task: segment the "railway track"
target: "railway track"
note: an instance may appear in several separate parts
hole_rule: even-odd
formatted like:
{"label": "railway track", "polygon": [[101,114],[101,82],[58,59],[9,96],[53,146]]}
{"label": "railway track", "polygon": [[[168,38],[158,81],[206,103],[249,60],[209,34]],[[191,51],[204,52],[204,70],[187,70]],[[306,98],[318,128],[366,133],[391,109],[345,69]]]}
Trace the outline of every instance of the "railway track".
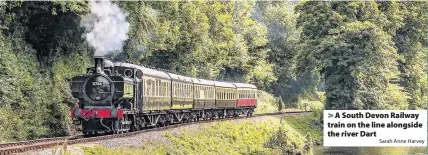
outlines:
{"label": "railway track", "polygon": [[[200,124],[231,120],[245,119],[249,117],[232,117],[230,118],[218,119],[205,121],[191,122],[187,123],[175,124],[163,127],[152,128],[144,129],[139,131],[123,133],[124,134],[118,134],[104,135],[93,137],[85,137],[82,135],[63,137],[49,138],[18,142],[10,143],[6,143],[0,144],[0,155],[7,155],[12,154],[23,153],[29,151],[44,149],[50,148],[65,144],[69,145],[76,144],[99,141],[102,140],[118,138],[127,137],[138,134],[148,132],[163,130],[175,128],[188,125],[200,123]],[[310,111],[300,111],[298,112],[281,112],[261,114],[256,114],[250,117],[257,117],[279,115],[284,115],[303,114],[312,112]]]}

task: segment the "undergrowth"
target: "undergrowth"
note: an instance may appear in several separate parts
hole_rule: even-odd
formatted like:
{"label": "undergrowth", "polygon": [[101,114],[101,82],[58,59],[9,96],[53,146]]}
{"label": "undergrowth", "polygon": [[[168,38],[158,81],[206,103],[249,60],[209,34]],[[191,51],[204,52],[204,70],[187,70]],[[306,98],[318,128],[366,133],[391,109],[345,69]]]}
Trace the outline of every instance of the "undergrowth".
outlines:
{"label": "undergrowth", "polygon": [[312,154],[311,151],[312,144],[311,137],[296,131],[299,129],[293,129],[292,125],[288,125],[285,121],[281,121],[277,118],[270,118],[260,121],[247,121],[236,123],[228,121],[202,125],[200,129],[186,130],[176,133],[166,132],[163,136],[167,138],[168,142],[159,142],[145,143],[139,147],[124,147],[116,149],[109,149],[103,146],[89,147],[83,147],[85,154],[107,154],[111,155],[118,154],[160,154],[189,155],[193,154],[204,155],[229,155],[252,154],[261,154],[265,155],[272,154]]}
{"label": "undergrowth", "polygon": [[315,117],[314,113],[310,115],[300,116],[285,116],[284,119],[287,123],[289,125],[294,129],[300,133],[303,134],[309,134],[312,138],[313,142],[317,143],[321,143],[323,140],[321,126],[322,128],[322,124],[320,122],[319,117]]}
{"label": "undergrowth", "polygon": [[258,100],[257,107],[255,110],[255,114],[270,113],[274,112],[278,112],[278,108],[276,104],[276,100],[273,95],[261,90],[258,91],[258,97],[257,95]]}

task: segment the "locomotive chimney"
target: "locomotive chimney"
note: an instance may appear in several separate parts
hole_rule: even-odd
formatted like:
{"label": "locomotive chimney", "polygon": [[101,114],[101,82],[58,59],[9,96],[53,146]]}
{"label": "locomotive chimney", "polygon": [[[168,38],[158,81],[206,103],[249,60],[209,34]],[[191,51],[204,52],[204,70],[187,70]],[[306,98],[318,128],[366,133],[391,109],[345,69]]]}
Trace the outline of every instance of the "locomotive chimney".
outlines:
{"label": "locomotive chimney", "polygon": [[96,73],[100,74],[104,73],[104,57],[102,56],[94,56],[95,66]]}

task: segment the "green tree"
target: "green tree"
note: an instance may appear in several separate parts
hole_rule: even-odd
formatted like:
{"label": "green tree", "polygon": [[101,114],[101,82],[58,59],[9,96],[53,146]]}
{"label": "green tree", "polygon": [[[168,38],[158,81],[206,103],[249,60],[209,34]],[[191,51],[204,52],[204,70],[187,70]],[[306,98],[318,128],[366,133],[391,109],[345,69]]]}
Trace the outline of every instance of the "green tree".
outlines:
{"label": "green tree", "polygon": [[398,61],[400,73],[400,85],[404,86],[405,90],[409,93],[408,104],[409,102],[409,109],[415,109],[426,108],[427,98],[426,90],[427,86],[426,69],[426,52],[427,48],[426,39],[426,11],[427,2],[402,2],[400,9],[403,13],[403,25],[396,30],[394,38],[395,46],[399,55],[403,56],[404,59]]}
{"label": "green tree", "polygon": [[406,93],[391,98],[391,95],[395,95],[403,89],[393,82],[397,79],[398,71],[395,63],[399,58],[394,47],[394,43],[390,34],[387,28],[392,26],[388,23],[388,18],[379,8],[378,4],[373,1],[366,1],[364,2],[306,2],[301,4],[296,8],[299,12],[298,25],[303,28],[300,45],[301,49],[300,56],[300,61],[305,64],[298,65],[298,69],[304,72],[311,71],[320,71],[323,75],[325,79],[326,91],[326,109],[377,109],[394,108],[403,109],[405,104]]}
{"label": "green tree", "polygon": [[[267,41],[266,36],[266,27],[250,17],[256,2],[211,2],[194,1],[190,2],[162,2],[158,3],[144,2],[124,2],[119,3],[130,12],[135,12],[143,14],[147,18],[142,23],[139,16],[132,16],[128,17],[132,24],[131,32],[147,38],[141,41],[140,37],[130,38],[127,42],[126,48],[128,48],[127,55],[134,53],[132,60],[148,65],[169,70],[181,74],[194,77],[235,82],[250,82],[255,84],[262,89],[268,89],[276,79],[273,73],[273,66],[267,61],[266,54],[268,50],[266,46]],[[138,53],[139,47],[144,51]]]}
{"label": "green tree", "polygon": [[[0,78],[0,93],[2,97],[0,99],[0,119],[5,122],[1,127],[3,132],[0,135],[0,139],[9,141],[16,140],[22,140],[53,136],[65,135],[68,131],[68,124],[69,114],[67,105],[72,105],[74,101],[70,96],[67,80],[76,74],[81,72],[80,67],[85,67],[86,57],[85,53],[90,50],[82,43],[81,32],[79,26],[79,20],[81,16],[87,8],[86,2],[72,1],[74,2],[10,2],[0,5],[0,37],[1,42],[0,61],[1,65]],[[64,62],[68,62],[67,66],[60,66]]]}

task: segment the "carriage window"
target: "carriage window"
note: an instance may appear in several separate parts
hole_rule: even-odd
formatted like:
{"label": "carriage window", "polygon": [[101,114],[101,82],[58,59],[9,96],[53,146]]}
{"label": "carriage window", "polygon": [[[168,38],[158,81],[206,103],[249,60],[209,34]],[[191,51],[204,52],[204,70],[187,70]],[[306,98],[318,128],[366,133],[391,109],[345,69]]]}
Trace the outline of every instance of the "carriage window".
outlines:
{"label": "carriage window", "polygon": [[223,89],[223,99],[226,99],[227,94],[225,89]]}
{"label": "carriage window", "polygon": [[200,86],[197,86],[196,90],[195,91],[195,98],[201,98],[201,94],[200,93],[201,91]]}
{"label": "carriage window", "polygon": [[194,98],[200,98],[200,90],[198,85],[196,88],[195,86],[194,93]]}
{"label": "carriage window", "polygon": [[176,96],[181,97],[181,93],[182,93],[181,89],[183,88],[181,88],[182,86],[179,82],[178,87],[178,95]]}
{"label": "carriage window", "polygon": [[159,96],[160,92],[159,93],[160,87],[160,81],[158,80],[156,80],[156,96]]}
{"label": "carriage window", "polygon": [[168,91],[167,87],[168,83],[167,82],[163,82],[164,88],[163,87],[164,94],[162,95],[167,96],[167,91]]}
{"label": "carriage window", "polygon": [[165,82],[162,81],[161,84],[161,95],[159,96],[165,96],[166,90]]}
{"label": "carriage window", "polygon": [[253,90],[253,98],[256,98],[256,92],[257,91]]}
{"label": "carriage window", "polygon": [[232,97],[231,93],[229,91],[228,93],[228,99],[231,99]]}
{"label": "carriage window", "polygon": [[152,82],[151,80],[152,86],[152,92],[151,96],[156,96],[156,92],[157,86],[156,88],[157,82],[153,80]]}
{"label": "carriage window", "polygon": [[171,89],[169,81],[167,84],[168,88],[167,87],[168,90],[167,96],[168,94],[168,96],[171,95],[171,91],[170,93]]}
{"label": "carriage window", "polygon": [[144,95],[148,95],[148,89],[147,84],[147,80],[144,79],[143,82],[144,83],[143,86],[144,91]]}
{"label": "carriage window", "polygon": [[222,99],[225,99],[226,97],[226,93],[224,89],[223,90],[222,95],[223,93]]}
{"label": "carriage window", "polygon": [[162,96],[166,96],[166,82],[162,82]]}
{"label": "carriage window", "polygon": [[189,93],[190,88],[189,90],[189,85],[186,84],[186,94],[185,92],[186,97],[189,97],[190,95],[190,91]]}
{"label": "carriage window", "polygon": [[194,86],[195,90],[194,88],[193,93],[194,95],[195,93],[194,98],[198,98],[198,94],[197,94],[199,91],[198,86]]}
{"label": "carriage window", "polygon": [[220,99],[221,99],[221,92],[219,90],[217,94],[218,95],[217,98]]}
{"label": "carriage window", "polygon": [[177,84],[175,83],[173,83],[173,96],[176,97],[177,95]]}
{"label": "carriage window", "polygon": [[182,97],[186,97],[186,93],[187,95],[186,90],[186,85],[184,84],[182,84]]}
{"label": "carriage window", "polygon": [[182,88],[183,90],[182,86],[183,87],[181,83],[179,85],[179,97],[182,97]]}
{"label": "carriage window", "polygon": [[187,98],[189,94],[188,91],[188,86],[189,85],[185,84],[185,93],[184,94],[186,98]]}
{"label": "carriage window", "polygon": [[148,95],[148,96],[152,96],[153,84],[152,82],[151,84],[151,80],[148,80],[147,82],[147,86],[149,90]]}
{"label": "carriage window", "polygon": [[162,96],[163,88],[162,84],[164,84],[160,81],[159,80],[158,94],[158,96]]}
{"label": "carriage window", "polygon": [[183,84],[183,97],[187,98],[188,93],[187,92],[187,84]]}
{"label": "carriage window", "polygon": [[241,90],[242,96],[242,98],[246,98],[246,94],[245,90]]}
{"label": "carriage window", "polygon": [[185,85],[183,84],[181,84],[181,97],[185,97]]}

